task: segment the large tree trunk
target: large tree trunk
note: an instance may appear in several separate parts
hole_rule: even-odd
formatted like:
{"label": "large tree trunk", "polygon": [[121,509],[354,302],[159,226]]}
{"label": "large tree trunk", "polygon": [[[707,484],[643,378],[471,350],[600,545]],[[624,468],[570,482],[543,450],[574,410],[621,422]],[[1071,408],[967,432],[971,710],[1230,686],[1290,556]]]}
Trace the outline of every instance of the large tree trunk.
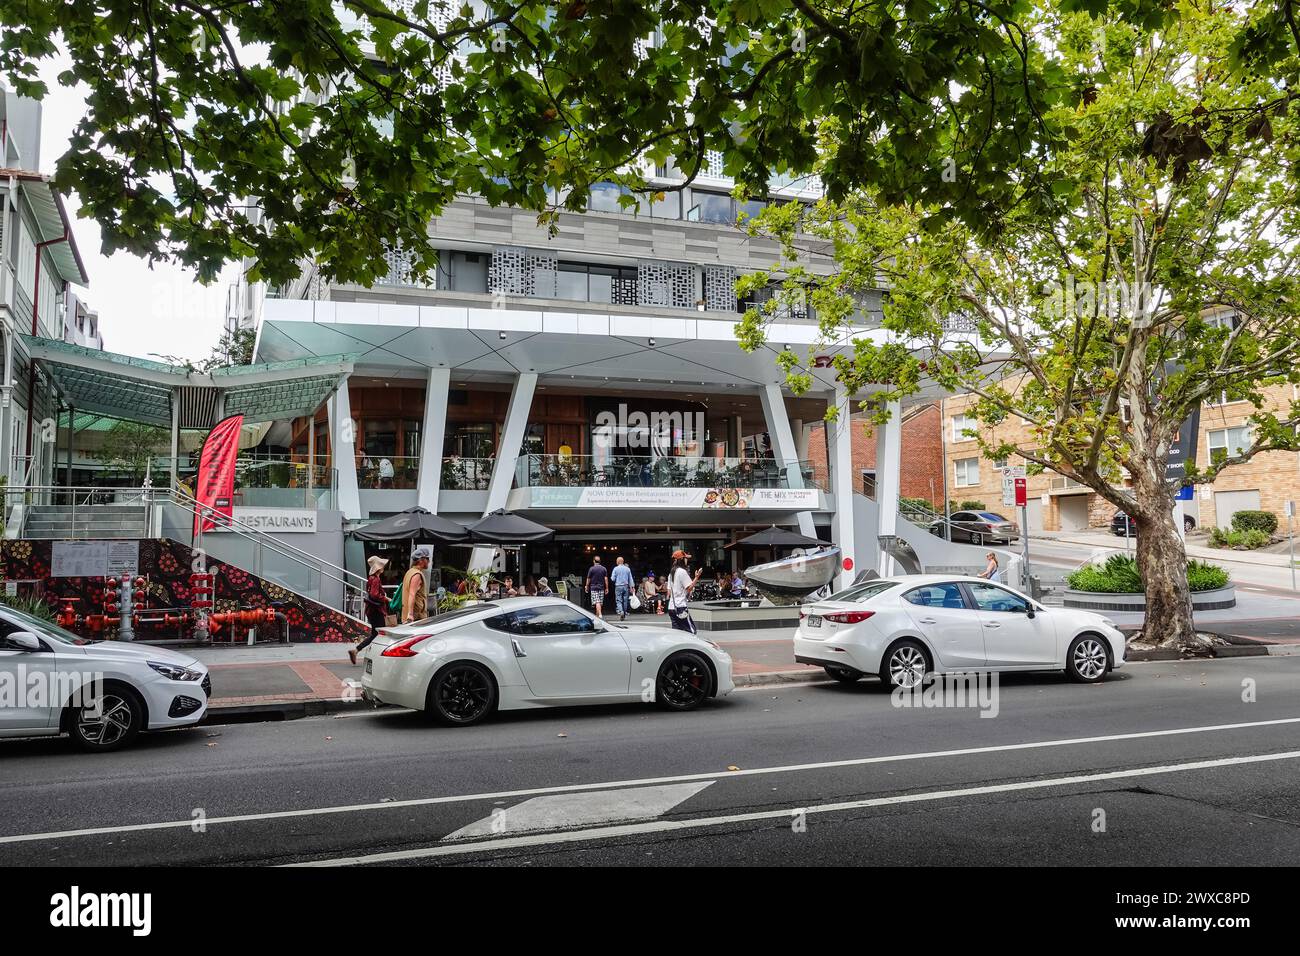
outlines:
{"label": "large tree trunk", "polygon": [[1137,505],[1132,517],[1136,526],[1136,558],[1145,588],[1146,616],[1143,631],[1143,642],[1190,650],[1200,649],[1192,617],[1192,606],[1187,577],[1187,561],[1183,539],[1175,523],[1173,494],[1162,468],[1152,467],[1146,475],[1135,475],[1133,491]]}

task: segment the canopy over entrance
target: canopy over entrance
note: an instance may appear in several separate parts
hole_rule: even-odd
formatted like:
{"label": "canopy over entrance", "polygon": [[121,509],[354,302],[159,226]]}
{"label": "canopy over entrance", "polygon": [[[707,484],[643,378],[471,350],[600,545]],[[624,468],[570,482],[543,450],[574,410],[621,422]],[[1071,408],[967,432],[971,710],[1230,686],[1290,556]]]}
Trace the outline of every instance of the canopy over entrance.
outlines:
{"label": "canopy over entrance", "polygon": [[346,354],[312,357],[278,362],[231,366],[203,372],[187,367],[82,347],[49,338],[21,335],[21,342],[32,362],[44,369],[66,405],[75,411],[171,429],[171,479],[175,485],[179,436],[182,429],[209,430],[226,415],[243,414],[246,424],[275,421],[313,414],[352,372],[354,356]]}
{"label": "canopy over entrance", "polygon": [[188,429],[210,429],[224,416],[242,413],[248,423],[279,420],[313,413],[353,369],[353,356],[341,354],[270,363],[233,366],[202,372],[151,360],[92,349],[51,339],[22,335],[28,355],[47,371],[65,402],[79,412],[90,412],[130,421]]}

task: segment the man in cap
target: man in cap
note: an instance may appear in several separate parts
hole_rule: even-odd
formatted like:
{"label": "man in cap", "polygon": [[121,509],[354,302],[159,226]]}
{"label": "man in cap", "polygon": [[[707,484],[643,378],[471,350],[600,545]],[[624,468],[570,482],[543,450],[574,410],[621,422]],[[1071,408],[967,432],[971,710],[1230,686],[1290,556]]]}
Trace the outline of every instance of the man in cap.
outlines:
{"label": "man in cap", "polygon": [[430,565],[432,556],[429,548],[419,547],[412,553],[412,563],[404,578],[402,586],[403,604],[402,623],[410,623],[427,617],[427,593],[425,573]]}
{"label": "man in cap", "polygon": [[697,570],[692,578],[688,569],[688,563],[691,555],[679,548],[672,553],[673,565],[669,577],[668,613],[672,627],[693,634],[698,632],[689,613],[688,604],[693,588],[701,576],[702,568]]}

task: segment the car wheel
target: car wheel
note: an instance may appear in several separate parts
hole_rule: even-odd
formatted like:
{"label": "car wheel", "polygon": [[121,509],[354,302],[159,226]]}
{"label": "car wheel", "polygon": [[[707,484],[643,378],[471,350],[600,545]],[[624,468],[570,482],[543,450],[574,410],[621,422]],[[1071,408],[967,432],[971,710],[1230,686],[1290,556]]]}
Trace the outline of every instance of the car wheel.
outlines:
{"label": "car wheel", "polygon": [[144,723],[144,706],[135,691],[123,685],[105,684],[96,707],[94,700],[83,706],[69,708],[65,725],[77,746],[89,752],[110,752],[125,746],[139,733]]}
{"label": "car wheel", "polygon": [[983,537],[980,533],[972,532],[969,535],[969,540],[972,545],[979,546],[983,544]]}
{"label": "car wheel", "polygon": [[669,657],[660,667],[656,682],[656,704],[665,709],[679,711],[691,710],[699,706],[710,694],[712,687],[712,677],[708,664],[700,654],[692,652],[680,652]]}
{"label": "car wheel", "polygon": [[1105,640],[1094,634],[1084,634],[1074,639],[1069,648],[1066,660],[1066,672],[1072,681],[1084,683],[1098,683],[1104,678],[1109,668],[1109,655]]}
{"label": "car wheel", "polygon": [[1185,532],[1189,532],[1195,529],[1196,523],[1194,519],[1189,516],[1184,516],[1184,528]]}
{"label": "car wheel", "polygon": [[862,672],[849,668],[831,665],[828,665],[823,668],[829,676],[837,681],[845,683],[855,683],[865,676]]}
{"label": "car wheel", "polygon": [[883,684],[891,690],[895,688],[911,689],[921,686],[930,670],[927,654],[924,647],[917,641],[908,639],[899,642],[888,649],[882,660],[880,678]]}
{"label": "car wheel", "polygon": [[473,662],[463,661],[447,665],[436,674],[430,685],[426,707],[427,712],[444,724],[459,726],[469,726],[482,720],[494,710],[497,703],[497,686],[491,674],[484,666]]}

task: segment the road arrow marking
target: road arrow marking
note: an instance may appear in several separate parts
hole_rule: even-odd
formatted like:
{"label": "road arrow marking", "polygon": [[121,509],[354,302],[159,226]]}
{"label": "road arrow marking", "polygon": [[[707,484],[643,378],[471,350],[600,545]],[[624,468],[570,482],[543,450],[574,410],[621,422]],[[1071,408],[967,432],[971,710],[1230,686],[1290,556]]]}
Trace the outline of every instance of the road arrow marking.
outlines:
{"label": "road arrow marking", "polygon": [[475,837],[488,837],[542,830],[560,830],[595,825],[627,822],[658,818],[711,785],[713,781],[695,783],[642,787],[620,790],[562,794],[535,797],[508,809],[497,808],[491,814],[448,835],[444,840],[456,840]]}

